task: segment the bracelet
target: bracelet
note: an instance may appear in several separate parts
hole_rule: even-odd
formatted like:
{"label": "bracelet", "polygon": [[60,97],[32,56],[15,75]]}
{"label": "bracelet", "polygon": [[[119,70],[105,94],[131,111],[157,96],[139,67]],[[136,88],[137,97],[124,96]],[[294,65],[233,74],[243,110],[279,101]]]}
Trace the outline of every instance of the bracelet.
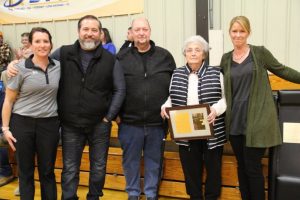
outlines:
{"label": "bracelet", "polygon": [[4,132],[9,130],[9,127],[2,127],[2,131],[4,134]]}

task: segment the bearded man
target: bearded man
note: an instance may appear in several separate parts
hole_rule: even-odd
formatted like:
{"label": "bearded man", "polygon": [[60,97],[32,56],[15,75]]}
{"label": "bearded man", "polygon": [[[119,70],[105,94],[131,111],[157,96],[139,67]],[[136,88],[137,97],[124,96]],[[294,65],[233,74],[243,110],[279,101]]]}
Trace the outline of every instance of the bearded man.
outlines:
{"label": "bearded man", "polygon": [[98,199],[103,195],[102,190],[105,182],[106,166],[111,128],[111,122],[116,116],[121,106],[125,96],[125,84],[123,71],[119,64],[115,59],[113,55],[103,49],[100,41],[101,23],[94,15],[88,15],[81,18],[78,22],[78,39],[74,44],[63,46],[55,51],[51,57],[61,61],[61,77],[59,89],[59,113],[62,125],[62,138],[63,160],[62,183],[62,199],[78,199],[77,193],[77,189],[79,181],[79,175],[82,153],[87,141],[89,145],[90,168],[89,183],[89,190],[86,198],[90,200]]}

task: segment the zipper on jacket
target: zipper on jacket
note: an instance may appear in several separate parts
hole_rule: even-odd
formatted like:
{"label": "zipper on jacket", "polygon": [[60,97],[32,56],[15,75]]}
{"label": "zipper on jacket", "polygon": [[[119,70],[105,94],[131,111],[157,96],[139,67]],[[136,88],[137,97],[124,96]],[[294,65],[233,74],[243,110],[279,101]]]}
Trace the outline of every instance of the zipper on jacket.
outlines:
{"label": "zipper on jacket", "polygon": [[46,83],[47,84],[49,84],[48,69],[48,67],[47,67],[45,72],[43,73],[45,73]]}
{"label": "zipper on jacket", "polygon": [[144,77],[147,78],[147,67],[144,65],[147,63],[143,63],[144,73]]}
{"label": "zipper on jacket", "polygon": [[46,81],[46,84],[49,84],[48,67],[48,65],[45,71],[38,67],[34,66],[33,65],[32,69],[40,71],[44,73]]}
{"label": "zipper on jacket", "polygon": [[147,88],[148,90],[147,83],[147,69],[145,65],[144,68],[144,124],[146,124],[147,114],[146,115],[147,109],[147,95],[148,91]]}

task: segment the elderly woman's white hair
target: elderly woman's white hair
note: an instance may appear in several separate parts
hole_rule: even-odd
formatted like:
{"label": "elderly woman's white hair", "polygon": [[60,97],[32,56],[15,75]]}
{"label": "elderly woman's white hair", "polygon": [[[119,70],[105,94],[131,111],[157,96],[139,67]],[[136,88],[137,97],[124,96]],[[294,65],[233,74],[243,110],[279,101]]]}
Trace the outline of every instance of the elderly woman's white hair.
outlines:
{"label": "elderly woman's white hair", "polygon": [[191,36],[184,41],[183,47],[182,49],[184,57],[186,52],[187,47],[191,44],[199,44],[201,47],[203,52],[204,58],[204,60],[207,56],[209,51],[209,46],[207,42],[204,38],[199,35],[193,35],[195,36]]}

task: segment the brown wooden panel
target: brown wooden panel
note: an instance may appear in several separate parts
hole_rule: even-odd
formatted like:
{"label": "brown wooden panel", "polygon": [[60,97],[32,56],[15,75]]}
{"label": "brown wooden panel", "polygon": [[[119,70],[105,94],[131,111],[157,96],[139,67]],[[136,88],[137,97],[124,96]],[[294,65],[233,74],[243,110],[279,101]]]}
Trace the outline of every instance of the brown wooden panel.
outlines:
{"label": "brown wooden panel", "polygon": [[240,193],[239,189],[235,187],[222,187],[221,190],[221,194],[220,199],[223,200],[241,200]]}
{"label": "brown wooden panel", "polygon": [[[189,197],[188,196],[185,191],[185,186],[184,182],[170,181],[162,181],[160,187],[159,191],[159,195],[186,199]],[[124,191],[125,189],[125,180],[124,176],[120,175],[106,175],[106,179],[104,188],[109,189],[120,190]],[[240,198],[240,194],[238,188],[234,187],[222,187],[221,198],[223,200],[239,200]],[[88,186],[88,176],[89,176],[88,172],[81,172],[80,175],[80,183],[78,183],[82,186]],[[61,169],[57,169],[55,170],[56,178],[57,182],[60,183],[61,175]],[[35,172],[35,179],[38,180],[37,169]]]}
{"label": "brown wooden panel", "polygon": [[120,155],[110,155],[109,153],[107,163],[107,173],[112,174],[124,174],[122,166],[122,156]]}
{"label": "brown wooden panel", "polygon": [[116,122],[114,121],[112,122],[111,137],[114,138],[118,138],[118,126]]}
{"label": "brown wooden panel", "polygon": [[166,196],[181,198],[188,198],[188,195],[186,193],[185,186],[184,182],[168,181],[162,181],[160,185],[159,191],[159,195]]}
{"label": "brown wooden panel", "polygon": [[279,90],[299,90],[300,88],[300,84],[293,83],[280,78],[277,76],[273,74],[270,74],[269,77],[270,82],[272,90],[276,91]]}
{"label": "brown wooden panel", "polygon": [[234,156],[226,156],[224,155],[222,159],[222,185],[233,186],[238,186],[237,168],[237,162]]}
{"label": "brown wooden panel", "polygon": [[[162,181],[159,192],[160,195],[166,196],[170,196],[182,198],[187,198],[187,194],[185,192],[185,187],[183,182],[163,181]],[[104,188],[108,189],[123,190],[124,192],[126,183],[125,182],[125,177],[122,175],[113,175],[107,174],[105,183]],[[80,174],[80,180],[79,184],[83,186],[88,186],[88,182],[89,174],[90,173],[81,171]],[[60,183],[61,181],[61,169],[56,169],[55,172],[56,177],[56,181]],[[37,170],[35,170],[35,180],[39,180]]]}
{"label": "brown wooden panel", "polygon": [[[180,181],[171,181],[163,180],[161,183],[159,191],[159,195],[180,198],[188,198],[188,196],[185,191],[185,186],[184,182]],[[124,191],[125,189],[125,177],[122,175],[113,175],[107,174],[104,188],[109,189],[120,190]],[[221,198],[219,199],[226,200],[238,200],[240,199],[240,195],[238,187],[224,186],[222,187]],[[89,174],[88,172],[81,171],[80,174],[80,180],[79,184],[82,186],[88,186],[88,182]],[[56,180],[59,184],[61,181],[61,169],[55,169]],[[37,170],[35,170],[35,180],[38,180],[38,177]]]}
{"label": "brown wooden panel", "polygon": [[163,168],[163,179],[169,180],[180,181],[184,181],[184,177],[180,161],[178,158],[178,160],[174,159],[169,159],[165,158]]}
{"label": "brown wooden panel", "polygon": [[[164,162],[163,175],[163,180],[174,181],[184,181],[184,177],[179,157],[178,152],[165,152],[164,156],[165,156]],[[222,161],[222,184],[229,186],[234,186],[232,187],[238,186],[237,169],[237,163],[235,157],[228,155],[224,155]],[[107,174],[116,175],[123,175],[122,162],[122,152],[120,148],[110,148],[109,151],[107,166]],[[83,154],[83,157],[81,167],[81,171],[89,171],[89,158],[88,153],[86,150]],[[264,175],[266,179],[266,183],[267,185],[268,163],[268,159],[264,157],[263,161],[263,165]],[[59,149],[58,153],[56,166],[62,166],[60,155],[59,151],[62,149]],[[141,173],[143,177],[143,165],[141,165]],[[205,171],[204,173],[204,181],[205,179]],[[60,168],[62,167],[57,167]]]}

